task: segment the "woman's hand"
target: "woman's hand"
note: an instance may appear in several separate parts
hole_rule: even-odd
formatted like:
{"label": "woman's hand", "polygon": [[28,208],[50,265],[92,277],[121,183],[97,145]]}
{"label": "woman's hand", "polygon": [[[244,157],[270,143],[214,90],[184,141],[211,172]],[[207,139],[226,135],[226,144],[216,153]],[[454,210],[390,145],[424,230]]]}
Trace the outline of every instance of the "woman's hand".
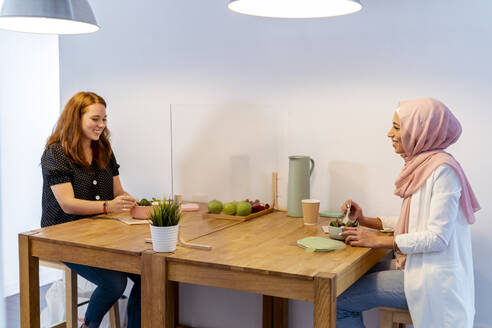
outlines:
{"label": "woman's hand", "polygon": [[346,236],[345,243],[353,246],[364,247],[368,247],[372,248],[381,247],[379,240],[380,236],[376,235],[376,233],[369,231],[365,229],[360,229],[357,227],[342,227],[343,230],[341,234],[342,236]]}
{"label": "woman's hand", "polygon": [[349,215],[349,219],[352,221],[359,220],[363,218],[362,210],[360,206],[355,202],[351,200],[346,200],[343,204],[341,208],[341,212],[345,215],[345,214],[347,210],[347,206],[350,202],[351,203],[351,207]]}
{"label": "woman's hand", "polygon": [[113,199],[113,200],[109,201],[109,212],[115,213],[122,212],[126,212],[131,210],[131,208],[135,206],[137,201],[132,196],[128,195],[120,195]]}
{"label": "woman's hand", "polygon": [[352,221],[358,220],[359,225],[365,226],[369,228],[379,230],[383,229],[382,221],[378,218],[374,218],[366,217],[363,215],[361,207],[355,202],[351,200],[346,200],[341,208],[341,212],[345,215],[347,210],[347,206],[351,201],[351,209],[349,215],[349,219]]}

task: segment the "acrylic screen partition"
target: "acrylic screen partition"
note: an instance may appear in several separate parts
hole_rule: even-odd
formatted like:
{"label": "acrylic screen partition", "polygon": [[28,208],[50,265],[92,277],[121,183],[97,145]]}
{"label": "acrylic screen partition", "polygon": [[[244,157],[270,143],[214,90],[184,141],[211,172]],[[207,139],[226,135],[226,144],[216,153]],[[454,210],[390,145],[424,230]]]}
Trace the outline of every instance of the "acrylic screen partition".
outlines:
{"label": "acrylic screen partition", "polygon": [[172,105],[173,184],[174,194],[182,194],[185,200],[202,201],[218,199],[224,202],[247,199],[259,199],[271,204],[272,198],[272,172],[278,171],[279,131],[280,125],[275,111],[267,106],[229,105]]}
{"label": "acrylic screen partition", "polygon": [[290,155],[307,155],[314,159],[316,164],[311,180],[311,197],[321,200],[320,210],[338,211],[344,200],[353,199],[364,205],[365,214],[392,215],[399,212],[400,203],[398,198],[393,196],[393,181],[401,167],[401,160],[395,155],[386,135],[392,112],[360,111],[356,116],[347,114],[345,103],[325,105],[172,105],[173,144],[173,182],[175,194],[183,194],[185,200],[207,201],[214,199],[225,201],[252,198],[272,202],[272,172],[278,172],[279,206],[287,208],[287,187]]}

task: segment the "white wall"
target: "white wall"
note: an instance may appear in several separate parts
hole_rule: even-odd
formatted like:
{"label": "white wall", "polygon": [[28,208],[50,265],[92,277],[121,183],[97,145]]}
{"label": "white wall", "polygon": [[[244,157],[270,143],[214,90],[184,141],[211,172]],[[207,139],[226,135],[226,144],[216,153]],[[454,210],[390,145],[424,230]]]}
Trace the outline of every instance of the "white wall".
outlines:
{"label": "white wall", "polygon": [[[18,233],[40,227],[42,183],[40,160],[46,140],[55,124],[60,109],[59,100],[59,60],[58,37],[0,31],[0,43],[2,47],[0,54],[0,143],[1,159],[0,168],[1,198],[0,200],[3,266],[3,284],[5,295],[10,295],[19,292],[18,269]],[[60,276],[57,272],[43,267],[40,271],[40,284],[44,284]]]}
{"label": "white wall", "polygon": [[[2,243],[0,243],[0,327],[5,327],[5,316],[6,318],[5,311],[4,293],[3,280],[3,250]],[[0,213],[0,235],[2,235],[2,225],[3,219],[2,221],[1,210]],[[1,149],[0,152],[0,171],[1,173],[2,154]],[[1,201],[2,198],[1,189],[0,187],[0,208],[2,204]],[[2,125],[1,116],[0,117],[0,126]],[[0,185],[2,180],[0,175]],[[1,137],[0,135],[0,145],[1,143]]]}
{"label": "white wall", "polygon": [[[369,215],[398,213],[400,201],[392,195],[393,182],[402,165],[385,136],[398,100],[430,96],[443,100],[462,122],[464,132],[459,143],[450,149],[465,169],[483,208],[477,215],[477,223],[472,227],[476,280],[477,326],[492,326],[487,300],[492,292],[491,263],[480,259],[488,258],[492,246],[486,223],[491,213],[487,206],[492,175],[486,168],[490,160],[491,139],[486,134],[491,117],[492,53],[492,2],[485,0],[460,1],[456,0],[412,1],[370,0],[360,13],[336,18],[308,20],[281,20],[244,16],[226,11],[224,1],[147,1],[143,3],[114,1],[91,1],[102,29],[95,34],[60,38],[61,96],[62,105],[75,91],[88,89],[98,92],[108,100],[109,121],[117,157],[122,165],[122,178],[126,188],[138,196],[169,191],[169,103],[184,111],[202,111],[200,117],[213,117],[215,130],[222,123],[229,126],[231,113],[226,120],[214,112],[218,109],[239,109],[237,115],[244,116],[248,112],[243,108],[270,108],[278,114],[274,132],[266,144],[276,149],[276,156],[268,157],[264,167],[255,164],[263,177],[275,166],[281,176],[281,193],[286,191],[287,155],[304,152],[316,159],[317,167],[312,184],[312,196],[323,200],[325,209],[335,210],[343,199],[349,197],[360,201]],[[195,131],[180,130],[176,142],[193,148],[176,148],[176,189],[191,190],[189,181],[183,178],[186,153],[209,148],[215,132],[205,119],[191,121],[201,134],[197,137]],[[186,286],[181,292],[181,300],[187,304],[195,304],[181,322],[197,325],[206,323],[211,312],[219,315],[207,298],[222,295],[221,291]],[[240,153],[231,147],[240,139],[231,138],[220,142],[228,152],[215,165],[209,156],[202,168],[207,173],[217,165],[233,170],[233,156],[243,155],[236,163],[250,155],[249,163],[261,160],[250,147]],[[303,322],[310,323],[312,305],[300,302],[291,302],[290,323],[297,327]],[[231,318],[248,308],[257,306],[255,299],[241,293],[232,293],[229,311]],[[256,185],[258,192],[264,193],[268,186]],[[246,306],[237,305],[236,299],[242,300]],[[221,136],[230,128],[217,131]],[[221,327],[220,317],[214,326]]]}

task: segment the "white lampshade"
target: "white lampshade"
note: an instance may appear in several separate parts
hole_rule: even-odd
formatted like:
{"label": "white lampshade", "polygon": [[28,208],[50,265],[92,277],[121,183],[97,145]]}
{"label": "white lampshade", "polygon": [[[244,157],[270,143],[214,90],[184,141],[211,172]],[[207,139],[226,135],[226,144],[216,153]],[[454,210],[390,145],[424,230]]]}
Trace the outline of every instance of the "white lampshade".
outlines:
{"label": "white lampshade", "polygon": [[0,10],[0,29],[23,32],[47,34],[75,34],[90,33],[99,30],[94,14],[87,0],[4,0],[2,8]]}
{"label": "white lampshade", "polygon": [[228,6],[229,9],[236,12],[249,15],[257,16],[281,18],[317,18],[343,15],[353,13],[361,10],[362,6],[359,0],[230,0]]}

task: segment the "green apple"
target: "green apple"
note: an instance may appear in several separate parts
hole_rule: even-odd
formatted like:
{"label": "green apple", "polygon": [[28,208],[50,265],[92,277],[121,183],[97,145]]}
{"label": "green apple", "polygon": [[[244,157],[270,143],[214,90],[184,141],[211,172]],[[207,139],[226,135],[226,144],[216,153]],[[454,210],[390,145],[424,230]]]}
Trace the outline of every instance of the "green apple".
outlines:
{"label": "green apple", "polygon": [[223,209],[224,214],[231,215],[235,215],[236,213],[236,202],[227,202],[229,203],[225,203]]}
{"label": "green apple", "polygon": [[223,208],[223,203],[217,200],[213,200],[208,203],[208,213],[215,214],[220,214]]}
{"label": "green apple", "polygon": [[241,201],[242,202],[238,202],[236,206],[236,211],[237,215],[242,216],[246,216],[250,215],[252,211],[252,207],[250,203],[249,202]]}

